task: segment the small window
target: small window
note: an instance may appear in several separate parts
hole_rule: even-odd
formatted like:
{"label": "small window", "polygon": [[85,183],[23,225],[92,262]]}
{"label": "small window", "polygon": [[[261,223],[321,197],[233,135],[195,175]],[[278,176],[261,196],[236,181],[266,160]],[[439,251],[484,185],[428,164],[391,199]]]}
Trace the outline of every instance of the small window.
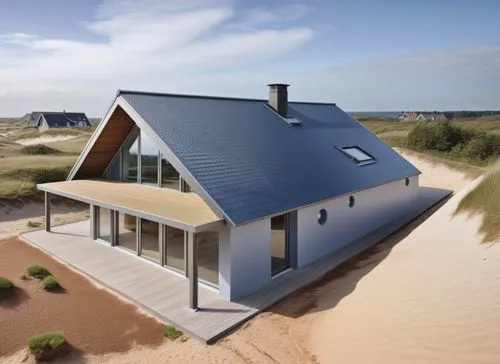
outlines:
{"label": "small window", "polygon": [[410,182],[410,180],[411,179],[407,178],[405,180],[405,186],[409,186]]}
{"label": "small window", "polygon": [[371,164],[376,162],[375,158],[364,151],[360,148],[356,146],[353,146],[349,147],[343,147],[339,148],[343,153],[353,160],[359,165]]}
{"label": "small window", "polygon": [[355,200],[354,196],[350,196],[349,199],[349,207],[352,208],[355,206]]}
{"label": "small window", "polygon": [[320,225],[324,225],[326,223],[328,215],[326,210],[325,209],[321,209],[318,214],[318,220],[317,220]]}

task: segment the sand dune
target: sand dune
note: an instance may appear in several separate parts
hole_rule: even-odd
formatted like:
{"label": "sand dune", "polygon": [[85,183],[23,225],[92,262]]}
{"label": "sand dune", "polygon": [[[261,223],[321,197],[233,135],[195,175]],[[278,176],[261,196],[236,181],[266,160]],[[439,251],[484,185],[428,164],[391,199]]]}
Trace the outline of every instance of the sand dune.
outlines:
{"label": "sand dune", "polygon": [[21,139],[16,141],[16,143],[26,146],[29,145],[42,144],[46,144],[54,142],[63,141],[64,141],[76,138],[78,136],[72,135],[61,135],[55,136],[45,135],[47,136],[42,136],[34,138]]}
{"label": "sand dune", "polygon": [[[477,233],[481,221],[479,217],[470,218],[464,215],[453,217],[457,204],[466,193],[476,185],[477,180],[460,192],[430,218],[392,249],[383,261],[375,255],[364,261],[346,275],[321,288],[323,296],[318,301],[317,310],[323,312],[316,317],[311,329],[309,344],[310,350],[315,353],[321,363],[479,363],[500,363],[500,269],[500,245],[482,245]],[[334,301],[346,285],[356,288],[350,293],[345,295],[335,307],[328,307],[328,303]]]}

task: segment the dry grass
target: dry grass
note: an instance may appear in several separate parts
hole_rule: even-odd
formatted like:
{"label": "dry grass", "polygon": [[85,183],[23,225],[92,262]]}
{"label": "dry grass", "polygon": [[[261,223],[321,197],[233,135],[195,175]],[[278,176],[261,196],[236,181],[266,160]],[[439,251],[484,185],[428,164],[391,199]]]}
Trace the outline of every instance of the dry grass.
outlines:
{"label": "dry grass", "polygon": [[35,184],[33,182],[20,180],[0,178],[0,199],[6,199],[13,200],[28,197],[34,196],[34,188]]}
{"label": "dry grass", "polygon": [[61,152],[78,154],[82,151],[91,135],[86,135],[67,140],[49,143],[50,147],[54,148],[61,151]]}
{"label": "dry grass", "polygon": [[406,153],[411,154],[424,159],[432,163],[443,164],[450,168],[461,172],[472,178],[476,178],[484,174],[484,169],[480,167],[457,161],[447,159],[424,152],[419,152],[412,150],[404,148],[399,147],[394,149],[399,151],[403,151]]}
{"label": "dry grass", "polygon": [[476,188],[463,198],[458,207],[456,213],[460,212],[479,213],[482,215],[482,222],[480,230],[484,235],[484,242],[491,242],[500,237],[500,160],[488,173]]}
{"label": "dry grass", "polygon": [[49,169],[49,168],[72,167],[78,156],[68,155],[18,155],[7,158],[0,158],[0,175],[4,175],[13,171],[22,169],[39,168]]}

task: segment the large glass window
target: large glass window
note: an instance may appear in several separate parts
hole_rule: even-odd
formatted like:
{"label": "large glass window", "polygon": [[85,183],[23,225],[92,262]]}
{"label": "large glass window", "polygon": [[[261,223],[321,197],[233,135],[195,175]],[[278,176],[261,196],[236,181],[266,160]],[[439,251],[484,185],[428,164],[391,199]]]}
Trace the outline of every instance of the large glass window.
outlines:
{"label": "large glass window", "polygon": [[139,143],[138,136],[136,136],[132,143],[129,147],[124,146],[123,155],[123,180],[126,182],[138,182],[138,161]]}
{"label": "large glass window", "polygon": [[162,170],[161,177],[161,186],[167,188],[179,190],[179,174],[175,168],[169,163],[167,159],[162,156],[161,165]]}
{"label": "large glass window", "polygon": [[185,262],[184,239],[184,230],[183,230],[168,226],[165,226],[165,264],[170,267],[183,271],[185,271]]}
{"label": "large glass window", "polygon": [[101,239],[106,241],[110,243],[112,242],[111,229],[111,210],[105,208],[99,207],[99,232],[98,237]]}
{"label": "large glass window", "polygon": [[136,224],[136,217],[129,214],[119,213],[118,224],[118,234],[117,245],[137,253]]}
{"label": "large glass window", "polygon": [[285,214],[271,218],[271,267],[272,275],[275,275],[285,270],[289,267],[288,256],[287,231],[287,215]]}
{"label": "large glass window", "polygon": [[141,131],[141,183],[145,184],[158,185],[158,159],[159,151],[154,141],[149,138],[145,133]]}
{"label": "large glass window", "polygon": [[218,285],[219,267],[219,247],[218,232],[201,232],[196,235],[196,240],[198,248],[198,269],[199,279]]}
{"label": "large glass window", "polygon": [[160,262],[160,246],[159,233],[158,229],[159,227],[158,223],[145,219],[141,219],[141,247],[142,245],[141,254],[143,256],[149,258],[157,262]]}

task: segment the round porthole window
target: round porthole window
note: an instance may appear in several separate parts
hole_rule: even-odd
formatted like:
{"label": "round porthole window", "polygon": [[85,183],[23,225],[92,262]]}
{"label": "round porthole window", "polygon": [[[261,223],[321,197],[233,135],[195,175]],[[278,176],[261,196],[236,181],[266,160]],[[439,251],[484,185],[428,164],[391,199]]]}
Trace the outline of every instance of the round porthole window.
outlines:
{"label": "round porthole window", "polygon": [[410,180],[411,179],[407,178],[405,180],[405,186],[409,186],[410,182]]}
{"label": "round porthole window", "polygon": [[318,222],[320,225],[324,225],[326,223],[328,215],[326,210],[325,209],[321,209],[318,213]]}
{"label": "round porthole window", "polygon": [[355,200],[354,196],[350,196],[349,199],[349,207],[352,208],[355,206]]}

